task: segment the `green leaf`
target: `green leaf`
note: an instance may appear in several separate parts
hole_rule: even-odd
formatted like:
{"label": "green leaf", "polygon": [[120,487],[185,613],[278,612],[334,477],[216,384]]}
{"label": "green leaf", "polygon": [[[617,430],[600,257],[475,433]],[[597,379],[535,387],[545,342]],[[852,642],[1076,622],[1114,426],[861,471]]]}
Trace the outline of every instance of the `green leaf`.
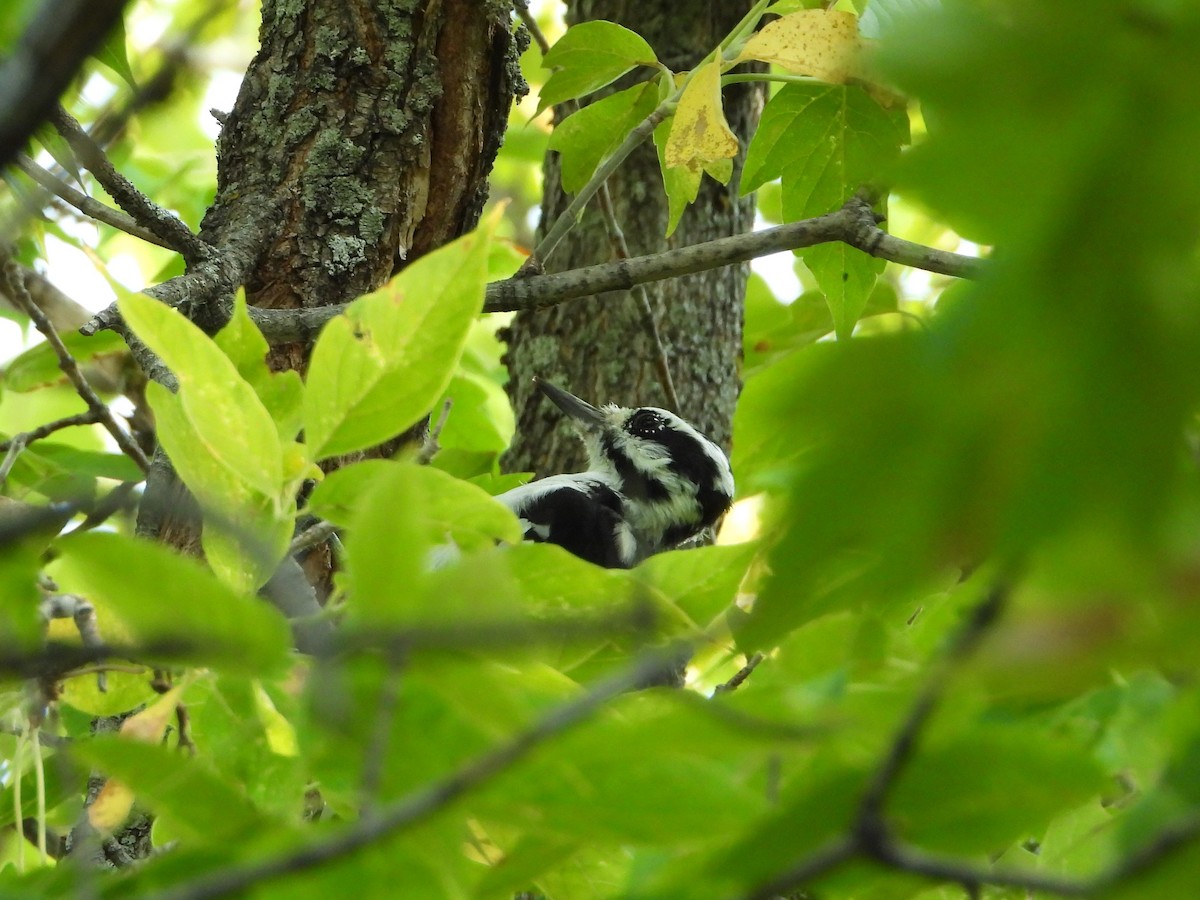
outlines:
{"label": "green leaf", "polygon": [[[748,149],[741,190],[746,193],[775,178],[781,178],[783,211],[788,222],[824,214],[838,208],[863,185],[878,181],[898,158],[901,146],[908,141],[908,121],[905,109],[886,110],[860,87],[811,84],[788,84],[766,105],[760,125]],[[883,263],[843,244],[810,247],[801,253],[827,299],[839,339],[848,337],[864,308]]]}
{"label": "green leaf", "polygon": [[899,775],[887,812],[896,820],[905,822],[908,836],[922,846],[950,853],[971,854],[991,852],[1032,835],[1040,835],[1058,811],[1070,808],[1100,794],[1111,784],[1103,771],[1076,747],[1053,740],[1039,727],[978,727],[947,741],[922,748]]}
{"label": "green leaf", "polygon": [[39,127],[35,132],[35,138],[51,156],[78,184],[82,185],[82,178],[78,160],[67,142],[50,124],[46,123]]}
{"label": "green leaf", "polygon": [[[57,355],[48,343],[42,342],[13,358],[5,367],[3,379],[5,387],[16,392],[25,392],[65,381],[65,376],[60,368]],[[102,331],[92,337],[85,337],[72,330],[61,334],[64,343],[76,361],[82,363],[100,356],[127,352],[124,342],[115,332]]]}
{"label": "green leaf", "polygon": [[544,57],[543,66],[554,71],[540,91],[538,113],[554,104],[584,96],[608,84],[639,65],[654,66],[658,58],[643,38],[628,29],[608,21],[598,20],[579,23],[568,30]]}
{"label": "green leaf", "polygon": [[428,543],[451,539],[464,549],[489,546],[499,540],[515,543],[521,540],[521,531],[515,516],[503,505],[477,486],[433,468],[383,460],[369,460],[343,467],[329,475],[315,487],[309,499],[308,510],[335,523],[347,524],[374,500],[376,494],[400,469],[409,489],[420,493],[411,510],[411,515],[421,522]]}
{"label": "green leaf", "polygon": [[158,438],[180,476],[201,503],[206,523],[202,537],[207,558],[217,574],[236,590],[253,590],[265,583],[284,554],[292,531],[295,507],[295,497],[287,489],[272,498],[243,480],[206,450],[203,437],[187,416],[182,399],[157,383],[151,382],[146,389],[147,398],[155,412]]}
{"label": "green leaf", "polygon": [[142,673],[114,671],[106,673],[106,686],[103,692],[99,691],[95,674],[78,675],[67,679],[62,683],[61,701],[91,716],[110,716],[124,713],[152,702],[159,696],[151,686],[153,672],[148,669]]}
{"label": "green leaf", "polygon": [[555,127],[549,142],[550,149],[558,151],[562,159],[561,177],[564,190],[575,194],[585,185],[601,162],[619,146],[633,128],[653,112],[660,98],[657,81],[649,81],[616,93],[581,108]]}
{"label": "green leaf", "polygon": [[98,478],[137,482],[143,480],[143,473],[129,458],[123,455],[81,449],[52,441],[40,441],[25,450],[17,457],[10,473],[10,495],[15,498],[24,497],[31,491],[53,500],[76,501],[96,496]]}
{"label": "green leaf", "polygon": [[314,460],[369,448],[405,430],[426,414],[448,385],[472,323],[482,306],[491,223],[416,261],[381,290],[360,299],[326,325],[312,353],[304,402],[306,437]]}
{"label": "green leaf", "polygon": [[652,693],[625,697],[578,728],[556,739],[551,752],[521,764],[485,792],[477,805],[504,821],[526,824],[531,830],[561,838],[641,842],[672,847],[693,839],[713,840],[736,833],[743,825],[721,813],[732,808],[742,810],[742,818],[751,819],[768,807],[765,797],[745,783],[744,769],[768,742],[749,730],[732,728],[698,704],[682,703],[665,694]]}
{"label": "green leaf", "polygon": [[834,242],[808,248],[802,252],[804,260],[824,295],[832,317],[836,335],[841,340],[848,339],[865,309],[876,284],[876,279],[885,267],[885,261],[870,256],[841,242]]}
{"label": "green leaf", "polygon": [[97,60],[109,68],[124,80],[130,87],[136,91],[138,87],[134,80],[128,60],[126,49],[126,36],[124,18],[119,16],[104,42],[94,55]]}
{"label": "green leaf", "polygon": [[468,372],[462,372],[454,376],[446,390],[445,399],[452,401],[451,410],[438,440],[440,447],[474,452],[499,454],[510,445],[515,426],[513,413],[504,389],[488,378]]}
{"label": "green leaf", "polygon": [[241,376],[254,390],[275,421],[281,441],[289,441],[295,438],[302,425],[303,382],[297,371],[272,372],[266,362],[269,345],[247,312],[244,291],[239,291],[230,320],[214,338],[214,342],[233,362]]}
{"label": "green leaf", "polygon": [[57,543],[62,555],[52,570],[63,589],[87,596],[96,605],[102,634],[111,642],[129,641],[152,649],[152,659],[203,662],[231,669],[256,673],[275,669],[286,662],[291,639],[286,621],[264,600],[232,590],[194,559],[184,557],[161,545],[116,534],[95,532],[68,536]]}
{"label": "green leaf", "polygon": [[[39,594],[37,583],[41,555],[51,536],[63,523],[62,519],[42,525],[42,533],[37,532],[18,538],[10,538],[0,548],[0,646],[18,652],[32,650],[42,639],[43,627],[38,611]],[[13,524],[38,511],[35,507],[6,500],[0,501],[0,525],[14,529]]]}
{"label": "green leaf", "polygon": [[738,588],[758,548],[752,543],[735,545],[700,547],[661,553],[649,558],[635,569],[635,577],[643,583],[661,592],[690,617],[693,622],[703,627],[735,600]]}
{"label": "green leaf", "polygon": [[[142,294],[126,294],[117,302],[123,317],[138,336],[159,355],[179,380],[179,411],[190,427],[196,443],[186,447],[176,440],[176,451],[212,459],[247,487],[271,498],[279,494],[283,486],[282,448],[275,424],[262,402],[231,361],[211,339],[178,312]],[[163,391],[148,393],[153,408],[156,397],[161,404]],[[203,486],[187,482],[194,491]]]}

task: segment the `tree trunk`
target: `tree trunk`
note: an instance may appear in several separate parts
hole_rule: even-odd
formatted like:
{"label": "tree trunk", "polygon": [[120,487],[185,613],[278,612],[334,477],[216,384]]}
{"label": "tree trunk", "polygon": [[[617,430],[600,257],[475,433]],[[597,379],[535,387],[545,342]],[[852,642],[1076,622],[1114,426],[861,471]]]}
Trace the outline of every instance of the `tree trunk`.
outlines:
{"label": "tree trunk", "polygon": [[[323,0],[288,3],[264,0],[259,51],[247,70],[236,104],[225,121],[218,145],[218,193],[204,220],[201,236],[220,250],[253,246],[253,262],[244,279],[248,303],[266,308],[305,308],[342,303],[377,288],[405,264],[475,227],[487,195],[487,178],[504,133],[513,94],[524,89],[517,62],[519,53],[507,0],[380,0],[371,3]],[[160,455],[150,480],[139,531],[194,550],[198,541],[193,524],[179,514],[178,486]],[[309,343],[273,347],[270,362],[275,369],[306,369]],[[191,309],[190,314],[205,327],[205,310]],[[310,576],[321,581],[321,572],[308,565]]]}
{"label": "tree trunk", "polygon": [[[530,387],[533,375],[548,378],[595,403],[670,407],[657,373],[654,345],[633,293],[610,293],[518,315],[505,335],[508,345],[509,392],[517,413],[517,434],[505,462],[508,468],[546,473],[577,470],[583,465],[582,448],[557,410],[537,397]],[[646,286],[684,416],[728,449],[734,408],[738,394],[744,295],[748,267],[744,265],[714,270]],[[739,155],[728,188],[705,176],[696,203],[687,210],[671,239],[664,238],[669,211],[654,146],[647,144],[637,150],[609,181],[615,214],[633,255],[641,255],[748,231],[753,226],[753,200],[736,197],[743,158]],[[696,65],[751,7],[751,0],[570,0],[568,22],[607,18],[642,34],[665,64],[677,72]],[[560,271],[612,260],[611,241],[595,201],[547,262],[547,271]],[[761,110],[761,91],[754,85],[734,85],[725,91],[725,109],[730,125],[744,145]],[[542,228],[553,222],[569,202],[560,185],[557,154],[552,152],[546,159]]]}

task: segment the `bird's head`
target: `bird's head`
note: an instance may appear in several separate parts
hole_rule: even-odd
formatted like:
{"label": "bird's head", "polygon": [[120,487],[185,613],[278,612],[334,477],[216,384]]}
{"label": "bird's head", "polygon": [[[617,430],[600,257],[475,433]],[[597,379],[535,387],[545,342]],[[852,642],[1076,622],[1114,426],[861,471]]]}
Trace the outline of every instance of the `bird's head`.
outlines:
{"label": "bird's head", "polygon": [[590,470],[601,472],[615,480],[641,530],[661,534],[661,545],[670,547],[712,525],[729,508],[735,489],[729,462],[723,450],[678,415],[657,407],[628,408],[610,404],[599,408],[546,381],[535,379],[537,388],[576,423],[587,450]]}

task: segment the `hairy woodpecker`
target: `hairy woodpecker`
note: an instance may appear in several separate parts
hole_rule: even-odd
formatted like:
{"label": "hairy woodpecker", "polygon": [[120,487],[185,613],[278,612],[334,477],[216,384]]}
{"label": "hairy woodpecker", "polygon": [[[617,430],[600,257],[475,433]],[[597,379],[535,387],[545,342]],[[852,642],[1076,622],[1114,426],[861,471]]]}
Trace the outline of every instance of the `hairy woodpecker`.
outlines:
{"label": "hairy woodpecker", "polygon": [[658,551],[672,548],[710,526],[729,508],[735,488],[727,457],[719,447],[674,413],[654,407],[626,408],[611,404],[598,408],[560,388],[535,378],[535,386],[578,425],[588,455],[588,470],[581,473],[554,475],[506,492],[497,497],[521,518],[525,540],[558,544],[583,559],[608,568],[629,568]]}

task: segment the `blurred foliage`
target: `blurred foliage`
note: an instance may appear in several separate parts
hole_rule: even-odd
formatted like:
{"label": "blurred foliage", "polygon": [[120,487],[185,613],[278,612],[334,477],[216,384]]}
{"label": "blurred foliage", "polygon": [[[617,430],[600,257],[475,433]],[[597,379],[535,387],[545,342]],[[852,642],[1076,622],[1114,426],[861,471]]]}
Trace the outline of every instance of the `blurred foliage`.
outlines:
{"label": "blurred foliage", "polygon": [[[53,501],[94,502],[141,477],[98,426],[72,426],[5,456],[0,521],[0,894],[11,896],[180,894],[223,873],[332,842],[381,813],[424,802],[459,769],[516,737],[530,751],[424,816],[309,870],[287,870],[253,888],[255,896],[362,896],[723,898],[746,895],[848,829],[866,786],[966,620],[998,583],[1011,595],[975,653],[943,672],[940,701],[886,795],[884,815],[897,836],[939,857],[1080,881],[1109,870],[1200,812],[1200,646],[1200,288],[1200,109],[1200,5],[1188,0],[1099,0],[1093,4],[875,0],[837,4],[870,40],[860,75],[836,86],[773,68],[771,98],[749,149],[743,190],[756,189],[764,223],[827,212],[864,185],[886,189],[890,230],[919,243],[991,256],[985,278],[970,284],[896,267],[836,246],[758,264],[747,294],[742,395],[733,436],[739,498],[719,546],[662,553],[629,572],[599,570],[549,545],[512,545],[518,524],[489,497],[526,477],[498,468],[515,423],[504,392],[500,316],[476,316],[485,282],[509,276],[529,251],[546,147],[563,154],[563,173],[579,187],[634,126],[689,76],[661,71],[640,37],[611,25],[564,30],[548,3],[534,9],[556,49],[546,70],[534,45],[521,61],[534,92],[516,108],[493,177],[489,226],[431,255],[335,321],[319,340],[307,382],[266,371],[263,340],[242,308],[215,339],[135,292],[181,271],[172,254],[58,208],[20,220],[15,254],[91,310],[118,298],[133,329],[169,363],[182,388],[148,390],[163,445],[204,507],[207,565],[140,540],[127,513],[111,516],[100,533],[72,533],[84,515],[65,505],[34,529],[7,525]],[[224,105],[254,47],[255,10],[233,2],[138,0],[66,102],[84,123],[103,121],[168,61],[179,68],[169,97],[137,111],[107,148],[119,170],[195,227],[215,189],[212,105]],[[322,618],[339,621],[340,654],[315,660],[292,652],[285,618],[253,593],[284,554],[298,516],[312,514],[343,528],[344,564]],[[86,667],[53,682],[19,680],[9,660],[38,646],[37,572],[92,602],[103,638],[137,658],[107,673],[107,691]],[[46,862],[13,826],[17,816],[63,834],[79,824],[88,772],[110,776],[110,804],[88,814],[94,827],[119,828],[113,810],[153,813],[156,858],[117,873]],[[60,377],[53,355],[21,332],[0,381],[0,426],[6,438],[86,408]],[[626,692],[535,747],[529,731],[653,645],[689,643],[686,688]],[[405,458],[348,465],[296,498],[317,460],[378,442],[450,402],[430,467]],[[827,897],[958,897],[956,887],[856,860],[805,886]],[[676,219],[701,179],[725,171],[668,118],[656,134]],[[1200,874],[1200,845],[1191,841],[1112,890],[1115,895],[1188,897]],[[551,127],[544,105],[593,92],[635,68],[650,79]],[[104,199],[48,133],[30,147],[39,163]],[[67,341],[86,368],[121,354],[112,336]],[[36,3],[0,8],[0,47],[12,46]],[[719,94],[689,97],[689,120],[721,128]],[[8,223],[34,184],[9,171],[0,214]],[[137,711],[133,727],[95,737],[94,718]],[[737,690],[709,696],[756,652],[764,656]],[[71,621],[49,623],[53,647],[80,643]],[[129,378],[111,386],[141,405],[143,385]],[[782,16],[820,4],[785,0],[772,8]]]}

